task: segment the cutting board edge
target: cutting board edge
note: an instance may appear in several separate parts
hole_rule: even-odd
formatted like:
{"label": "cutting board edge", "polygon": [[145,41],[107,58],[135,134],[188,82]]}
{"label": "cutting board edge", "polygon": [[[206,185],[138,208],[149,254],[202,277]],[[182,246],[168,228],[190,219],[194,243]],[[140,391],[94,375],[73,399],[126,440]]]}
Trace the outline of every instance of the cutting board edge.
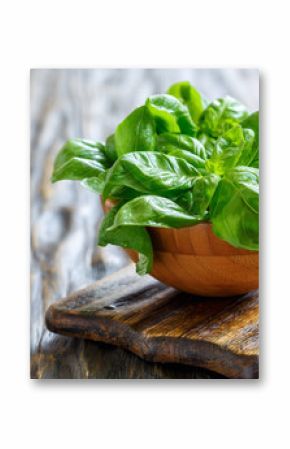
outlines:
{"label": "cutting board edge", "polygon": [[[89,319],[92,323],[92,333],[88,330],[88,317],[83,318],[68,312],[58,309],[63,301],[59,301],[48,308],[45,317],[46,326],[52,332],[72,337],[72,336],[109,344],[121,347],[133,353],[139,357],[149,362],[168,363],[176,363],[184,365],[195,366],[213,371],[233,379],[259,379],[259,355],[254,355],[238,354],[226,347],[222,347],[210,342],[190,339],[179,337],[146,337],[142,334],[138,333],[128,326],[116,320],[112,329],[112,324],[113,320],[103,317],[96,318],[92,317]],[[198,354],[205,349],[213,356],[205,362]],[[172,345],[168,354],[168,343]],[[190,352],[185,356],[186,350]],[[162,345],[166,339],[166,345]],[[74,326],[77,320],[77,327]]]}

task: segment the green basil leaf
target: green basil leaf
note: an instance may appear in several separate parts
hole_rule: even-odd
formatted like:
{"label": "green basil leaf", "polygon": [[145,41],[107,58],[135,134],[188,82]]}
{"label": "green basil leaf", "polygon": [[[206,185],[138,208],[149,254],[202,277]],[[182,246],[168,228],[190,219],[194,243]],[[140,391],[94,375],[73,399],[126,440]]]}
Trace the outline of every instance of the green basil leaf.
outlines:
{"label": "green basil leaf", "polygon": [[158,136],[156,149],[160,152],[183,159],[194,166],[200,172],[205,172],[205,150],[202,144],[196,139],[192,137],[180,134],[165,133]]}
{"label": "green basil leaf", "polygon": [[231,128],[220,137],[218,138],[213,146],[212,156],[206,161],[206,167],[208,171],[219,175],[223,175],[226,171],[236,166],[239,159],[242,153],[244,146],[245,142],[243,128],[237,124]]}
{"label": "green basil leaf", "polygon": [[249,165],[253,166],[254,167],[259,167],[259,111],[256,111],[247,117],[242,123],[243,128],[247,129],[251,129],[255,134],[255,136],[252,149],[253,154],[253,158],[250,163]]}
{"label": "green basil leaf", "polygon": [[170,95],[165,94],[163,95],[154,95],[148,98],[145,103],[152,116],[155,120],[158,133],[168,132],[175,133],[181,133],[193,136],[197,135],[197,128],[192,119],[186,106],[176,98]]}
{"label": "green basil leaf", "polygon": [[248,115],[246,108],[241,103],[229,96],[218,99],[209,104],[203,113],[200,120],[200,124],[202,131],[209,135],[213,137],[218,137],[230,128],[235,124],[243,121]]}
{"label": "green basil leaf", "polygon": [[119,226],[137,226],[170,227],[174,227],[176,228],[193,225],[199,222],[204,218],[200,216],[188,214],[183,208],[173,201],[167,198],[153,195],[147,195],[135,198],[122,206],[116,214],[113,226],[109,229],[113,231],[115,229]]}
{"label": "green basil leaf", "polygon": [[115,135],[113,134],[106,139],[105,146],[105,153],[109,161],[110,161],[112,165],[118,157],[116,150],[115,141]]}
{"label": "green basil leaf", "polygon": [[113,230],[108,229],[113,225],[115,217],[121,205],[119,205],[112,208],[105,216],[100,227],[98,244],[101,246],[105,246],[108,244],[118,245],[124,248],[129,248],[138,252],[139,254],[139,259],[136,265],[136,270],[138,274],[143,275],[151,271],[153,262],[153,252],[151,240],[147,230],[143,227],[135,226],[119,226]]}
{"label": "green basil leaf", "polygon": [[[140,195],[140,189],[139,192],[136,188],[118,185],[115,185],[109,196],[105,196],[104,191],[103,189],[102,197],[104,200],[109,197],[110,199],[117,200],[130,200]],[[134,179],[133,178],[132,182],[133,186],[135,183]]]}
{"label": "green basil leaf", "polygon": [[114,141],[115,141],[115,148],[119,157],[127,153],[135,151],[151,151],[155,149],[156,139],[156,130],[155,123],[148,110],[145,106],[143,106],[136,109],[121,122],[116,129]]}
{"label": "green basil leaf", "polygon": [[258,250],[259,246],[259,170],[251,167],[237,167],[227,173],[219,183],[210,205],[210,218],[213,225],[213,232],[220,238],[226,241],[236,247],[252,250]]}
{"label": "green basil leaf", "polygon": [[163,133],[157,137],[157,150],[160,151],[166,151],[166,148],[171,147],[169,146],[190,152],[195,155],[202,159],[206,159],[206,152],[204,147],[202,143],[196,138],[187,135],[181,134],[167,133]]}
{"label": "green basil leaf", "polygon": [[144,192],[144,186],[127,171],[123,165],[123,158],[125,155],[118,159],[112,167],[108,170],[102,195],[102,196],[105,201],[107,198],[116,199],[128,199],[134,197],[139,194]]}
{"label": "green basil leaf", "polygon": [[255,134],[253,130],[251,129],[245,129],[243,130],[244,138],[244,143],[242,151],[237,163],[237,165],[244,166],[251,166],[251,162],[255,159],[257,155],[258,149],[255,145]]}
{"label": "green basil leaf", "polygon": [[209,175],[197,177],[194,180],[191,190],[187,192],[176,200],[184,209],[193,214],[207,217],[206,216],[208,208],[216,189],[221,178],[214,174],[209,174]]}
{"label": "green basil leaf", "polygon": [[203,111],[207,105],[207,101],[188,81],[179,82],[174,84],[168,89],[167,93],[179,99],[182,103],[186,105],[194,122],[197,123]]}
{"label": "green basil leaf", "polygon": [[182,150],[178,148],[171,145],[165,145],[167,146],[162,146],[159,151],[165,153],[170,156],[175,156],[175,157],[183,159],[197,169],[200,174],[205,174],[206,172],[205,164],[205,160],[186,150]]}
{"label": "green basil leaf", "polygon": [[103,194],[104,198],[112,197],[120,188],[124,186],[132,188],[142,193],[148,193],[163,194],[170,197],[175,192],[190,188],[193,182],[193,178],[199,175],[199,171],[183,159],[156,152],[133,152],[125,155],[118,159],[109,172],[106,181]]}
{"label": "green basil leaf", "polygon": [[242,123],[243,128],[252,129],[255,133],[255,143],[258,147],[259,145],[259,111],[256,111],[247,117]]}
{"label": "green basil leaf", "polygon": [[220,180],[220,177],[215,174],[211,174],[201,177],[195,178],[192,188],[193,201],[192,206],[190,212],[194,214],[201,215],[205,214],[208,209],[210,203]]}
{"label": "green basil leaf", "polygon": [[209,158],[211,157],[214,151],[217,139],[210,136],[204,133],[199,133],[198,138],[198,139],[205,149],[206,157]]}
{"label": "green basil leaf", "polygon": [[55,160],[52,177],[52,183],[61,180],[82,180],[86,178],[98,176],[101,172],[105,172],[109,165],[109,162],[104,153],[104,145],[99,142],[95,142],[83,139],[71,139],[66,142],[58,154]]}
{"label": "green basil leaf", "polygon": [[100,172],[98,176],[93,177],[84,179],[81,183],[82,185],[95,193],[102,193],[104,188],[106,176],[106,172]]}

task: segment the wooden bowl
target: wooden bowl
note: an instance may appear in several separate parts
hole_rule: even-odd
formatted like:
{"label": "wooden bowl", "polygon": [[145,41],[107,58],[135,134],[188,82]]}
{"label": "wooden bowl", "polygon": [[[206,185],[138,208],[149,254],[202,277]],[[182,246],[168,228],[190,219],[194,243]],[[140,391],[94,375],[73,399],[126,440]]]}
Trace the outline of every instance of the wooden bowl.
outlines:
{"label": "wooden bowl", "polygon": [[[233,296],[243,294],[258,288],[259,276],[259,252],[239,249],[218,238],[212,231],[211,223],[202,223],[194,226],[176,229],[172,228],[148,228],[152,240],[154,252],[154,261],[151,275],[162,282],[183,291],[202,296]],[[135,263],[138,259],[137,253],[131,250],[124,250]],[[103,206],[106,213],[114,204],[108,199]]]}

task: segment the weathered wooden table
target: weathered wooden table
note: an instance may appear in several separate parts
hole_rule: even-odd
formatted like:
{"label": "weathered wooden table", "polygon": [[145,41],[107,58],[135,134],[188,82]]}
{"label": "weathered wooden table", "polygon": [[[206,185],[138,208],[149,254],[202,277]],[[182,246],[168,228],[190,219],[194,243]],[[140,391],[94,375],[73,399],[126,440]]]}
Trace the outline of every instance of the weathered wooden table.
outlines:
{"label": "weathered wooden table", "polygon": [[170,84],[180,79],[188,79],[210,97],[230,94],[240,99],[252,110],[258,109],[258,75],[257,71],[214,70],[191,70],[187,69],[165,70],[38,70],[31,71],[31,250],[31,378],[80,378],[132,378],[220,378],[220,375],[197,368],[178,365],[165,365],[145,362],[136,356],[122,349],[104,344],[56,335],[47,330],[44,323],[44,314],[49,305],[67,294],[109,274],[128,264],[128,260],[121,250],[113,247],[97,248],[96,243],[97,231],[102,213],[98,197],[73,182],[66,181],[51,186],[50,178],[54,156],[64,141],[70,137],[83,137],[102,140],[113,131],[120,120],[150,94],[165,91]]}

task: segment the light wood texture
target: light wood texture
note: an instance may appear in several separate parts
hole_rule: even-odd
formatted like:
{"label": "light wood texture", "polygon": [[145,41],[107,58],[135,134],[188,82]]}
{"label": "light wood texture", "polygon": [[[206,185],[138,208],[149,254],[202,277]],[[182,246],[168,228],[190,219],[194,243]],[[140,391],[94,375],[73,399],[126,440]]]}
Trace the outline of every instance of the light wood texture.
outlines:
{"label": "light wood texture", "polygon": [[[162,282],[178,289],[195,295],[224,297],[243,294],[258,288],[259,278],[259,253],[235,248],[226,242],[218,238],[212,231],[211,224],[203,223],[194,226],[177,229],[157,228],[148,228],[152,241],[154,253],[154,260],[151,275]],[[133,250],[125,250],[134,262],[138,261],[138,256]],[[106,200],[103,210],[108,211],[114,205],[110,200]]]}
{"label": "light wood texture", "polygon": [[146,96],[163,91],[172,83],[181,79],[189,79],[211,98],[227,94],[237,97],[253,110],[258,108],[258,75],[256,71],[219,70],[215,71],[183,69],[171,70],[58,70],[37,69],[31,71],[31,261],[31,377],[39,379],[67,379],[140,378],[144,379],[161,378],[218,378],[223,376],[200,368],[177,365],[164,365],[157,363],[148,363],[123,349],[105,344],[57,335],[47,330],[44,320],[45,310],[59,299],[129,264],[128,259],[120,249],[114,247],[98,248],[96,242],[99,224],[103,214],[98,197],[75,182],[65,181],[51,185],[50,180],[53,160],[57,152],[66,139],[73,137],[83,137],[101,140],[113,132],[116,126],[129,111],[141,104]]}
{"label": "light wood texture", "polygon": [[134,266],[129,266],[51,306],[47,311],[46,320],[48,328],[55,332],[108,343],[123,347],[149,361],[168,363],[179,363],[198,366],[215,371],[230,378],[256,378],[258,374],[258,298],[255,292],[241,298],[204,299],[185,294],[162,284],[149,276],[141,277],[135,274]]}

